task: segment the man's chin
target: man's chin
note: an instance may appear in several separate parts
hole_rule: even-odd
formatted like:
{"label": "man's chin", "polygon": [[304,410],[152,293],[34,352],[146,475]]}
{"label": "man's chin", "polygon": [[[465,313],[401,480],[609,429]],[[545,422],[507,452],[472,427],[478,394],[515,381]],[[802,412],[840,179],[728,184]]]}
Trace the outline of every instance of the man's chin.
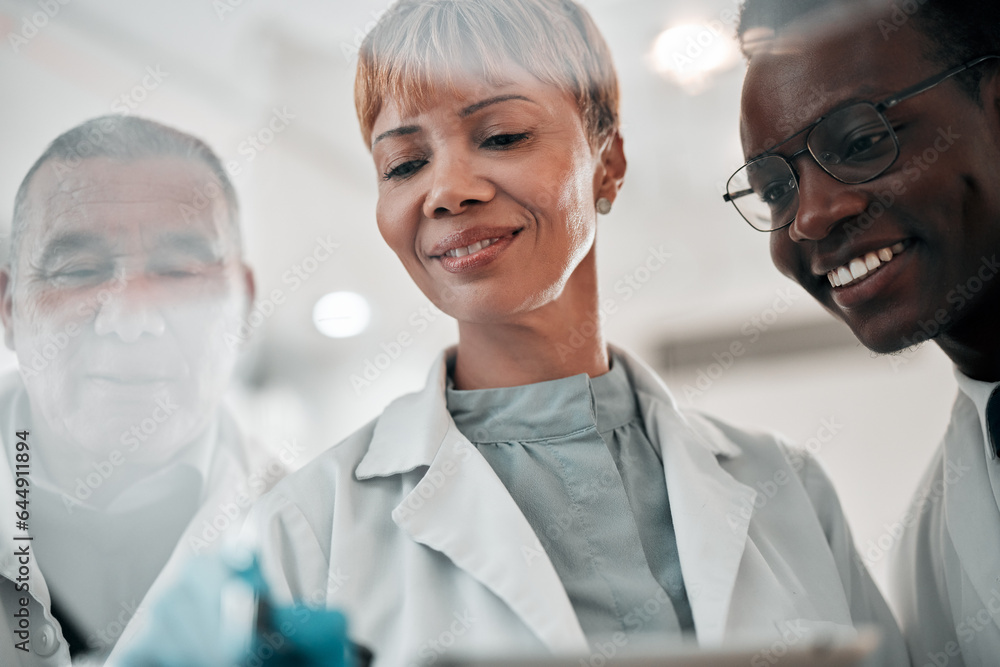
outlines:
{"label": "man's chin", "polygon": [[120,440],[119,433],[108,433],[106,438],[89,439],[77,442],[80,448],[94,463],[109,462],[112,466],[125,468],[155,466],[167,463],[173,459],[191,443],[189,439],[164,435],[163,437],[150,437],[144,440],[125,444]]}
{"label": "man's chin", "polygon": [[876,355],[890,355],[902,352],[920,345],[936,337],[940,332],[925,332],[918,328],[879,327],[877,322],[869,322],[858,324],[851,322],[846,322],[861,344]]}
{"label": "man's chin", "polygon": [[170,460],[194,440],[198,431],[192,422],[168,419],[161,423],[147,417],[128,418],[125,414],[108,415],[102,420],[92,418],[75,428],[69,424],[73,440],[95,460],[112,457],[121,458],[126,464],[151,465],[164,463]]}

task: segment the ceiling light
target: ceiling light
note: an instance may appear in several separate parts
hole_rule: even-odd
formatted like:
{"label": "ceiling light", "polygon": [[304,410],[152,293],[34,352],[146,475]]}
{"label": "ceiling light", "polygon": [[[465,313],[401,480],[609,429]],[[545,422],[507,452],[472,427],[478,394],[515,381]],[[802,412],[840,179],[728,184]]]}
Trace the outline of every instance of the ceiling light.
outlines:
{"label": "ceiling light", "polygon": [[370,308],[366,299],[357,293],[344,291],[326,294],[317,301],[313,309],[313,322],[319,332],[331,338],[345,338],[357,335],[366,329],[370,320]]}
{"label": "ceiling light", "polygon": [[649,57],[651,67],[663,77],[677,84],[690,94],[696,94],[707,88],[713,75],[733,67],[739,60],[740,55],[734,40],[719,22],[701,24],[697,23],[683,24],[663,31],[656,39]]}

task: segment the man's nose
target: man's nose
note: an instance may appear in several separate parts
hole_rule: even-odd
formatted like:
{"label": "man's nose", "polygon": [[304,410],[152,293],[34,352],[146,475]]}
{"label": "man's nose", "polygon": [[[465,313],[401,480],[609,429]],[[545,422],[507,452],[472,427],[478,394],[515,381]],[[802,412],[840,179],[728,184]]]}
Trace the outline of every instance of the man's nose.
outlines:
{"label": "man's nose", "polygon": [[799,202],[795,219],[789,229],[789,235],[792,240],[797,242],[809,240],[817,241],[827,237],[839,223],[861,216],[868,209],[869,197],[855,186],[842,183],[827,173],[808,156],[803,156],[799,169],[798,190]]}
{"label": "man's nose", "polygon": [[116,335],[125,343],[135,342],[144,335],[161,336],[165,330],[165,322],[156,300],[140,278],[131,279],[120,273],[116,282],[105,289],[104,293],[99,297],[99,304],[94,323],[95,332],[100,336]]}
{"label": "man's nose", "polygon": [[471,205],[491,200],[496,194],[495,186],[482,172],[474,157],[461,152],[450,152],[440,151],[426,167],[431,170],[431,184],[423,205],[424,217],[431,218],[462,213]]}

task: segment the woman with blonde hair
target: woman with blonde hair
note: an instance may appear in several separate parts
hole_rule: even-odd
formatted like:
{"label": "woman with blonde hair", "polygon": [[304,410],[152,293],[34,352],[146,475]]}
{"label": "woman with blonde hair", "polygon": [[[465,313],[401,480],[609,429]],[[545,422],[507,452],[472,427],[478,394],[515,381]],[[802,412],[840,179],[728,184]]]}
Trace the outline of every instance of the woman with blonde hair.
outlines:
{"label": "woman with blonde hair", "polygon": [[376,217],[381,234],[427,298],[458,321],[459,341],[435,361],[424,389],[391,402],[382,415],[281,483],[253,512],[264,571],[277,598],[345,609],[356,641],[373,649],[377,665],[436,659],[448,651],[540,650],[586,653],[591,642],[610,641],[620,648],[639,635],[663,639],[691,637],[703,646],[748,637],[760,642],[788,641],[789,632],[828,630],[872,623],[882,628],[889,663],[904,664],[906,653],[891,615],[856,554],[834,491],[817,463],[767,434],[745,432],[706,416],[679,409],[658,377],[637,358],[605,342],[594,254],[598,214],[611,211],[627,170],[619,124],[619,88],[608,47],[585,10],[570,0],[400,0],[383,15],[360,49],[355,94],[362,135],[371,152],[379,181]]}

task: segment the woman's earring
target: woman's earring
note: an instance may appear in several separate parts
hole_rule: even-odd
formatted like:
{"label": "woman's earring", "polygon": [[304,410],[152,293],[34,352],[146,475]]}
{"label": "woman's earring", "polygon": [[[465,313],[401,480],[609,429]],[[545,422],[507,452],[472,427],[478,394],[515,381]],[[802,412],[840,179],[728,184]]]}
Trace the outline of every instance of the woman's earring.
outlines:
{"label": "woman's earring", "polygon": [[597,212],[603,215],[607,214],[611,211],[612,205],[611,201],[604,197],[602,197],[597,200],[596,204],[596,208]]}

